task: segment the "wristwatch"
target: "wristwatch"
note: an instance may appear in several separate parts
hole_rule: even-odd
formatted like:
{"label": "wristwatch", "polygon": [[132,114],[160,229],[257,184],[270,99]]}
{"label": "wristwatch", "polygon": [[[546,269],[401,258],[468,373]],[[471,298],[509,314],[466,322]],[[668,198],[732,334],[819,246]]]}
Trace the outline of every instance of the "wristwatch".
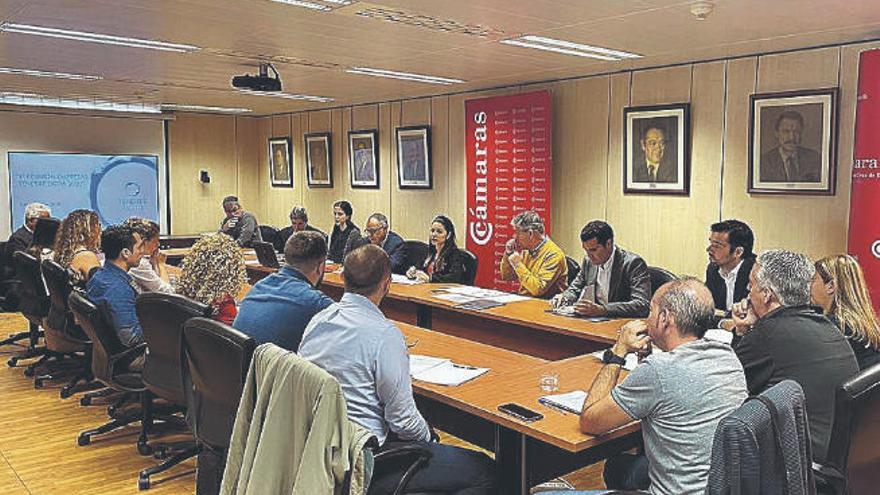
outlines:
{"label": "wristwatch", "polygon": [[616,364],[620,366],[624,366],[625,362],[626,362],[624,357],[617,356],[610,348],[604,352],[602,360],[604,364]]}

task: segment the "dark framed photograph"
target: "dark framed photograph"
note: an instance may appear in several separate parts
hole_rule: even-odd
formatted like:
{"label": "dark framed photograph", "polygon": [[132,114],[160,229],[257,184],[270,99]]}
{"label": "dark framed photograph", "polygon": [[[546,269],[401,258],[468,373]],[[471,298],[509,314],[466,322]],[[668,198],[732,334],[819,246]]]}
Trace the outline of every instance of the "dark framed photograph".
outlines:
{"label": "dark framed photograph", "polygon": [[748,193],[830,195],[835,194],[836,170],[837,88],[765,94],[754,94],[750,96],[749,158]]}
{"label": "dark framed photograph", "polygon": [[430,128],[429,126],[413,126],[396,128],[397,154],[397,165],[400,189],[432,189],[432,182]]}
{"label": "dark framed photograph", "polygon": [[688,102],[668,105],[629,107],[624,109],[624,136],[623,165],[624,193],[663,194],[689,195],[690,181],[690,127]]}
{"label": "dark framed photograph", "polygon": [[379,188],[379,162],[378,139],[378,131],[374,130],[349,131],[349,152],[350,182],[352,188]]}
{"label": "dark framed photograph", "polygon": [[291,142],[289,138],[286,137],[282,138],[270,138],[268,142],[269,146],[269,161],[270,183],[272,187],[293,187],[293,178],[291,156]]}
{"label": "dark framed photograph", "polygon": [[330,133],[312,133],[304,135],[305,143],[307,167],[307,179],[309,187],[332,187],[331,150],[331,137]]}

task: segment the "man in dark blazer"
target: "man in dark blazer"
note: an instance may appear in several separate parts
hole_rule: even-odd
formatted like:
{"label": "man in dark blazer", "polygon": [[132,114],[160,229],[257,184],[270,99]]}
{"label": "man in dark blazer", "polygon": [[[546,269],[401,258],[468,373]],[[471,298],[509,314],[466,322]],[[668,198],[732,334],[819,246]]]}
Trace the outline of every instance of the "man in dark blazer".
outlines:
{"label": "man in dark blazer", "polygon": [[279,230],[279,234],[277,237],[277,242],[275,246],[276,251],[280,252],[284,252],[286,242],[294,232],[309,231],[316,232],[323,236],[326,242],[328,239],[327,234],[309,224],[307,210],[302,206],[297,205],[293,207],[289,215],[291,225]]}
{"label": "man in dark blazer", "polygon": [[775,124],[775,135],[778,142],[778,146],[762,154],[759,169],[759,174],[761,182],[821,182],[821,157],[816,151],[800,146],[804,121],[800,113],[793,111],[787,111],[780,114]]}
{"label": "man in dark blazer", "polygon": [[712,224],[707,250],[709,261],[706,271],[706,284],[713,296],[716,309],[725,313],[729,312],[733,304],[745,298],[748,294],[749,274],[755,261],[755,256],[753,252],[754,242],[753,232],[747,224],[739,220],[732,219]]}
{"label": "man in dark blazer", "polygon": [[26,206],[24,224],[11,235],[7,242],[6,249],[6,253],[11,261],[12,254],[17,251],[24,251],[32,244],[34,232],[37,222],[41,218],[49,218],[51,215],[51,211],[46,205],[39,203],[31,203]]}
{"label": "man in dark blazer", "polygon": [[[565,292],[554,297],[551,301],[553,307],[574,305],[574,310],[578,315],[640,318],[648,316],[651,293],[650,277],[645,261],[638,255],[624,250],[614,244],[613,231],[610,225],[605,222],[596,220],[589,223],[582,229],[580,236],[586,255],[583,260],[580,272]],[[587,292],[587,297],[582,296],[586,288],[592,288],[592,298]]]}
{"label": "man in dark blazer", "polygon": [[[389,229],[389,225],[387,217],[381,213],[374,213],[368,218],[366,226],[364,230],[366,234],[363,239],[382,248],[388,255],[391,261],[392,267],[392,273],[404,275],[409,267],[407,265],[406,245],[402,237]],[[364,241],[358,241],[355,235],[349,238],[345,251],[347,253],[365,243]]]}
{"label": "man in dark blazer", "polygon": [[632,172],[634,182],[646,183],[674,183],[678,181],[678,172],[674,157],[666,156],[667,138],[666,130],[658,124],[648,124],[639,139],[641,153],[636,152],[633,158]]}

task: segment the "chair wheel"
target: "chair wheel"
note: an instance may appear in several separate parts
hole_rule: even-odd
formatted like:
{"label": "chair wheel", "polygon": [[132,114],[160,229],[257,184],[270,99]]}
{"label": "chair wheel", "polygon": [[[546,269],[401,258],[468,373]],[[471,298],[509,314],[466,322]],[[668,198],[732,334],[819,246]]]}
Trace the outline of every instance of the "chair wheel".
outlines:
{"label": "chair wheel", "polygon": [[168,449],[167,449],[163,447],[158,447],[153,450],[153,455],[154,459],[159,460],[163,460],[170,456],[169,455]]}
{"label": "chair wheel", "polygon": [[91,405],[91,397],[90,397],[85,396],[80,398],[80,405],[83,406],[87,406]]}
{"label": "chair wheel", "polygon": [[34,388],[37,389],[42,389],[44,384],[43,380],[38,378],[34,380]]}
{"label": "chair wheel", "polygon": [[138,480],[138,489],[141,490],[146,490],[150,488],[150,481],[149,477],[148,477],[141,475]]}
{"label": "chair wheel", "polygon": [[80,434],[78,437],[77,442],[79,446],[86,446],[90,444],[90,436],[85,434]]}
{"label": "chair wheel", "polygon": [[18,359],[15,357],[11,357],[7,362],[8,367],[14,367],[17,365]]}
{"label": "chair wheel", "polygon": [[143,456],[148,456],[153,453],[153,449],[148,443],[139,441],[137,444],[137,449],[139,454]]}
{"label": "chair wheel", "polygon": [[71,387],[67,386],[64,386],[60,391],[60,398],[63,399],[69,398],[73,393]]}
{"label": "chair wheel", "polygon": [[107,412],[108,416],[114,416],[117,411],[117,407],[112,405],[110,405],[109,407],[108,405]]}

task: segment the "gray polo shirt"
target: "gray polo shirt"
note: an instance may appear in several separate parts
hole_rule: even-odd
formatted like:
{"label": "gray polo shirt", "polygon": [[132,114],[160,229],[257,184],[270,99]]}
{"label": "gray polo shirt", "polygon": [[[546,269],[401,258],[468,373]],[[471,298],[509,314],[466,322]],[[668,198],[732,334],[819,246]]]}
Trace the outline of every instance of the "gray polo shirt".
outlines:
{"label": "gray polo shirt", "polygon": [[646,454],[649,461],[650,493],[675,495],[704,494],[709,472],[713,439],[718,421],[743,404],[748,395],[742,366],[730,346],[719,342],[700,339],[680,346],[669,352],[651,355],[612,390],[611,397],[633,419],[641,420]]}

